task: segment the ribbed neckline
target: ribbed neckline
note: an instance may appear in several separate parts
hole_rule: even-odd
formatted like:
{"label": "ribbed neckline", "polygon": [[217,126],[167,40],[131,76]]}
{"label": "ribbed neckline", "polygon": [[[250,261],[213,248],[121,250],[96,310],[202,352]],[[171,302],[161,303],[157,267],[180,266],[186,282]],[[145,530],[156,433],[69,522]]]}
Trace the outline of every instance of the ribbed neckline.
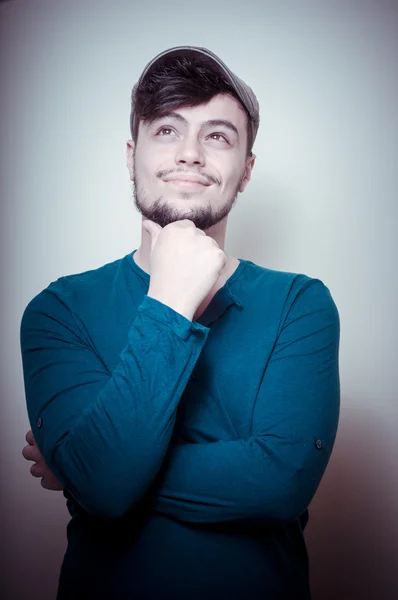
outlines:
{"label": "ribbed neckline", "polygon": [[[208,327],[220,318],[225,311],[231,304],[235,304],[239,310],[243,309],[243,303],[239,297],[239,287],[237,296],[231,289],[231,285],[239,279],[243,273],[249,261],[239,258],[239,265],[221,288],[217,291],[204,311],[195,321],[200,324]],[[139,276],[141,280],[145,282],[145,286],[149,288],[150,277],[134,260],[133,255],[137,250],[127,255],[127,260],[134,272]]]}

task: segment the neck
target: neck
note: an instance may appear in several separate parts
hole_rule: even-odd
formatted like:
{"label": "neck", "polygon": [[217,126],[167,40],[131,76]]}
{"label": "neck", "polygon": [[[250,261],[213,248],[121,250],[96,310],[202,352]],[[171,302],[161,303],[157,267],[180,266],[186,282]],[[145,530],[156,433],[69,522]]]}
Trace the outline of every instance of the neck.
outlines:
{"label": "neck", "polygon": [[[141,233],[141,244],[134,255],[134,259],[138,266],[150,275],[150,263],[151,241],[150,235],[142,226]],[[205,231],[206,235],[207,235],[216,241],[219,247],[224,251],[225,244],[227,220],[227,216],[225,218],[214,226]],[[223,272],[227,271],[232,263],[235,259],[227,255],[227,262],[223,270]],[[142,221],[145,219],[142,216]]]}

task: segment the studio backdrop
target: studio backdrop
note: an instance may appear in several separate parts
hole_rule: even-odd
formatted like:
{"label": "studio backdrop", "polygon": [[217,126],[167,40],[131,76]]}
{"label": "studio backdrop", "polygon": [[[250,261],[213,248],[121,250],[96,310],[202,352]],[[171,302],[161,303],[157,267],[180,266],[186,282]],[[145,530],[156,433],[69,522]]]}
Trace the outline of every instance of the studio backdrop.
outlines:
{"label": "studio backdrop", "polygon": [[254,89],[260,103],[261,125],[254,149],[257,159],[252,179],[230,214],[227,236],[227,252],[271,268],[302,273],[319,278],[329,287],[341,315],[341,420],[333,456],[311,508],[307,534],[314,600],[392,600],[397,598],[398,470],[397,276],[398,36],[398,8],[395,0],[311,0],[180,3],[175,1],[19,0],[0,3],[1,85],[1,435],[1,570],[6,599],[35,598],[53,600],[66,541],[67,512],[62,494],[44,490],[21,455],[29,425],[25,403],[19,341],[20,316],[30,299],[59,276],[91,269],[120,258],[139,246],[142,217],[135,211],[125,160],[125,143],[129,136],[130,91],[147,61],[166,48],[182,44],[205,46],[215,52]]}

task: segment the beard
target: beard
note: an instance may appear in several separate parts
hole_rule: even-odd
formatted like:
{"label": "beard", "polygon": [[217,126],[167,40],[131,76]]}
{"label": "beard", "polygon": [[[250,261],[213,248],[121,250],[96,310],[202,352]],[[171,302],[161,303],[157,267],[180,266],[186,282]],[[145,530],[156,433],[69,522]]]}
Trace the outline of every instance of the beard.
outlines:
{"label": "beard", "polygon": [[[190,206],[185,209],[172,206],[162,195],[152,202],[144,190],[140,186],[136,176],[133,186],[133,194],[135,206],[139,213],[145,218],[154,222],[163,228],[169,224],[181,220],[188,219],[192,221],[197,228],[206,231],[224,219],[229,214],[235,203],[239,190],[241,182],[237,185],[234,193],[230,199],[221,208],[214,210],[209,203],[203,206]],[[188,199],[195,195],[183,191],[180,197]]]}

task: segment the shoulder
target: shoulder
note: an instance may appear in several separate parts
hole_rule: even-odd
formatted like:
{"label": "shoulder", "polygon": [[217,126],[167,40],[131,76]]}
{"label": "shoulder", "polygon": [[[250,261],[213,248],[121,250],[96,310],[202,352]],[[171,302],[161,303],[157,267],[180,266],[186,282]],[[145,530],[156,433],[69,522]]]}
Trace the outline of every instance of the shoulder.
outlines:
{"label": "shoulder", "polygon": [[241,283],[241,289],[243,293],[256,297],[262,306],[274,307],[281,311],[280,318],[282,324],[293,317],[310,312],[328,314],[331,319],[338,322],[338,310],[329,288],[320,278],[312,277],[306,274],[270,269],[257,264],[251,261],[245,261],[245,267]]}
{"label": "shoulder", "polygon": [[50,284],[31,299],[24,310],[22,318],[22,326],[33,314],[37,318],[44,315],[50,316],[61,315],[67,318],[68,313],[72,314],[82,306],[89,307],[93,303],[99,304],[102,296],[109,293],[118,278],[125,271],[127,264],[127,256],[111,262],[94,269],[62,276]]}

